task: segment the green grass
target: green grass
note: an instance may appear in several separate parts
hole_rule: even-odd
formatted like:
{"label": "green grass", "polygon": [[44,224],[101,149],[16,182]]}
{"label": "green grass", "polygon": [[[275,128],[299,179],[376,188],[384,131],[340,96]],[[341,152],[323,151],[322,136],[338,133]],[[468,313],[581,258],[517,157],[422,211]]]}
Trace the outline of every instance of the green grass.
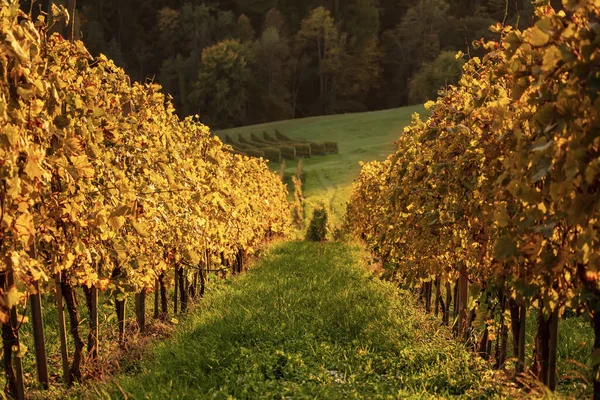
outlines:
{"label": "green grass", "polygon": [[365,398],[487,397],[495,394],[489,370],[483,362],[451,338],[451,334],[417,306],[411,293],[397,290],[393,285],[379,280],[367,270],[365,254],[357,247],[336,243],[289,242],[277,246],[266,254],[251,272],[208,294],[200,308],[190,314],[174,338],[155,347],[153,357],[141,362],[138,375],[122,378],[115,383],[89,390],[82,397],[123,398],[123,393],[133,399],[258,398],[323,398],[332,399]]}
{"label": "green grass", "polygon": [[[316,156],[303,160],[305,176],[304,183],[304,191],[307,201],[307,217],[318,201],[323,201],[332,212],[332,224],[335,225],[343,215],[351,192],[351,184],[358,175],[360,170],[359,161],[384,160],[395,148],[394,143],[400,136],[404,127],[410,123],[412,114],[426,112],[422,106],[411,106],[397,109],[373,112],[337,115],[282,121],[215,132],[223,141],[226,133],[236,139],[240,133],[249,138],[252,132],[262,135],[263,130],[271,133],[277,129],[294,140],[323,141],[336,141],[339,146],[339,155]],[[297,161],[286,161],[286,175],[295,174]],[[272,170],[279,172],[280,164],[270,163]]]}

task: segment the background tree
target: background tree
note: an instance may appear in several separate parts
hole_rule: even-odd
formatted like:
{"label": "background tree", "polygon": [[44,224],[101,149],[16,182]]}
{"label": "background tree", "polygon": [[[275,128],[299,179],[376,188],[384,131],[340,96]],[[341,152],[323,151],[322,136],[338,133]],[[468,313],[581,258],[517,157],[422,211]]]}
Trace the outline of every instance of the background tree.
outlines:
{"label": "background tree", "polygon": [[[533,23],[533,4],[522,0],[507,3],[503,0],[204,0],[90,0],[78,3],[76,34],[80,32],[93,56],[103,52],[127,70],[132,79],[158,81],[173,98],[178,114],[185,117],[199,110],[198,97],[189,97],[201,71],[203,50],[227,39],[233,39],[245,44],[252,60],[248,65],[255,79],[249,80],[244,90],[249,96],[249,105],[243,118],[237,118],[238,125],[284,118],[387,108],[402,106],[418,101],[410,92],[411,83],[423,78],[415,76],[424,68],[429,68],[441,52],[462,50],[474,57],[482,52],[471,46],[472,40],[493,38],[487,27],[501,21],[524,28]],[[49,9],[52,2],[66,4],[67,0],[21,0],[22,9],[37,15]],[[232,121],[219,121],[216,116],[206,116],[219,124],[228,125]]]}
{"label": "background tree", "polygon": [[444,51],[432,62],[424,64],[420,71],[411,78],[409,85],[409,94],[411,103],[423,103],[429,100],[436,99],[441,88],[451,84],[456,84],[461,74],[464,61],[461,57],[457,59],[455,52],[451,51]]}
{"label": "background tree", "polygon": [[305,81],[307,85],[306,89],[301,93],[309,104],[309,109],[315,112],[328,113],[335,109],[337,78],[341,75],[344,56],[346,35],[340,33],[330,12],[323,7],[318,7],[312,11],[308,17],[302,21],[301,28],[296,36],[297,50],[304,55],[309,62],[308,67],[310,74]]}
{"label": "background tree", "polygon": [[250,76],[250,70],[247,59],[250,54],[248,45],[232,39],[227,39],[213,46],[204,49],[202,53],[202,63],[200,72],[197,79],[193,84],[193,88],[188,97],[189,101],[194,105],[194,111],[200,115],[202,121],[219,128],[233,126],[244,121],[247,110],[248,93],[246,89]]}

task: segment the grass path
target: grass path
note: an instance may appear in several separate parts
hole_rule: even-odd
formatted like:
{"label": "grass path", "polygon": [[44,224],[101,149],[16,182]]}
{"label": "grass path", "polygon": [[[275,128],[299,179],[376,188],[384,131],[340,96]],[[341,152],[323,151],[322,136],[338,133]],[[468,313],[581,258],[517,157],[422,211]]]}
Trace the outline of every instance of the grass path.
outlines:
{"label": "grass path", "polygon": [[358,247],[336,243],[320,244],[300,242],[289,242],[276,246],[267,252],[250,272],[207,294],[200,308],[190,315],[174,338],[157,346],[151,358],[142,362],[136,375],[123,378],[115,385],[89,391],[88,397],[119,398],[152,399],[245,398],[293,399],[316,398],[328,399],[468,396],[491,396],[487,368],[479,360],[450,338],[450,334],[416,305],[412,294],[396,290],[391,284],[381,281],[368,272],[365,255]]}

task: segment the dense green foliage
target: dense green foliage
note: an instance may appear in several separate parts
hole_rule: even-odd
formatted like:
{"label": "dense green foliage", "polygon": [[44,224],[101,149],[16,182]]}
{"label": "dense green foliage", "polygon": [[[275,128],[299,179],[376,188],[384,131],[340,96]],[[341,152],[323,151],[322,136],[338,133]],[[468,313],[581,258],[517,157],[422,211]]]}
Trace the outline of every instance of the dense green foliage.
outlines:
{"label": "dense green foliage", "polygon": [[326,238],[328,227],[328,213],[326,209],[324,204],[321,204],[313,210],[312,216],[307,230],[306,237],[306,241],[311,241],[320,242],[325,240]]}
{"label": "dense green foliage", "polygon": [[98,397],[98,393],[111,393],[111,398],[122,398],[122,390],[132,398],[273,398],[323,398],[330,399],[420,397],[494,395],[492,379],[483,363],[450,338],[450,333],[425,316],[415,303],[412,295],[374,277],[365,266],[365,255],[358,248],[336,243],[329,244],[293,242],[278,246],[272,250],[247,274],[220,289],[208,293],[200,310],[190,316],[174,339],[158,346],[154,357],[140,364],[138,376],[124,378],[109,388],[103,387],[88,392],[89,396]]}
{"label": "dense green foliage", "polygon": [[[151,79],[161,84],[173,97],[178,114],[185,116],[200,113],[203,122],[219,128],[304,116],[398,107],[431,95],[431,89],[417,87],[416,91],[427,95],[410,96],[409,82],[424,64],[433,62],[441,52],[462,50],[466,53],[472,41],[489,34],[487,28],[494,21],[503,19],[507,10],[506,21],[530,24],[532,8],[528,1],[480,0],[475,1],[455,0],[284,0],[95,0],[77,3],[80,10],[75,28],[93,54],[105,53],[137,80]],[[437,82],[455,83],[456,75],[451,73],[437,77]],[[51,2],[66,2],[59,0],[45,0],[35,4],[45,8]],[[23,2],[23,7],[29,9],[29,2]],[[227,52],[232,58],[222,57]]]}

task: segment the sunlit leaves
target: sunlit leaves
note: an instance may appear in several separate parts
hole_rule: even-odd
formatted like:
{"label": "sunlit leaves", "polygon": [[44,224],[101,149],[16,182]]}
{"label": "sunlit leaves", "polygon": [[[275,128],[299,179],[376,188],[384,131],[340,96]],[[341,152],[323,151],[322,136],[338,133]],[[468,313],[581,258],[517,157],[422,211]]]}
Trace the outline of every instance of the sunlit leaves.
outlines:
{"label": "sunlit leaves", "polygon": [[[155,84],[131,84],[124,71],[102,55],[94,61],[81,41],[72,43],[56,35],[43,39],[31,21],[19,13],[16,3],[0,0],[0,124],[0,197],[3,207],[0,228],[0,268],[14,270],[18,291],[33,289],[27,285],[34,280],[46,280],[60,270],[72,285],[96,286],[102,290],[112,290],[121,298],[153,287],[157,275],[181,261],[198,263],[205,249],[232,261],[239,249],[256,247],[273,233],[286,234],[290,225],[290,213],[285,186],[263,161],[231,154],[209,130],[192,118],[181,120],[175,115],[173,107]],[[64,7],[53,7],[54,16],[64,15]]]}
{"label": "sunlit leaves", "polygon": [[[546,5],[538,6],[536,24],[523,32],[504,26],[494,28],[503,36],[500,42],[478,43],[489,52],[481,59],[473,58],[465,66],[459,85],[448,87],[435,103],[426,104],[433,114],[426,122],[415,118],[398,141],[396,154],[389,156],[385,170],[379,163],[365,164],[354,189],[348,209],[348,222],[373,251],[409,280],[429,280],[432,274],[454,279],[461,264],[467,265],[471,283],[485,284],[488,290],[501,289],[526,298],[538,297],[538,307],[552,309],[568,304],[572,307],[580,306],[581,293],[600,286],[600,278],[596,272],[600,243],[597,232],[600,227],[600,205],[598,201],[600,148],[598,136],[600,121],[597,74],[600,37],[597,26],[600,4],[593,0],[573,2],[565,0],[565,7],[572,13],[556,12]],[[597,299],[586,304],[594,308]]]}

